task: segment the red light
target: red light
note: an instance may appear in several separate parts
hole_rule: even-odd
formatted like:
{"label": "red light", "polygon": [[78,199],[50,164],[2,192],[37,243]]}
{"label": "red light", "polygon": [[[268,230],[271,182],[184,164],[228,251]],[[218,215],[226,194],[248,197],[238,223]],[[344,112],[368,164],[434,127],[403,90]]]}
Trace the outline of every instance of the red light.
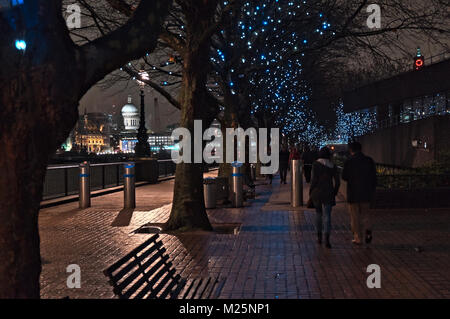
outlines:
{"label": "red light", "polygon": [[415,70],[419,70],[423,68],[425,64],[424,62],[424,58],[422,57],[418,57],[415,59],[414,66]]}

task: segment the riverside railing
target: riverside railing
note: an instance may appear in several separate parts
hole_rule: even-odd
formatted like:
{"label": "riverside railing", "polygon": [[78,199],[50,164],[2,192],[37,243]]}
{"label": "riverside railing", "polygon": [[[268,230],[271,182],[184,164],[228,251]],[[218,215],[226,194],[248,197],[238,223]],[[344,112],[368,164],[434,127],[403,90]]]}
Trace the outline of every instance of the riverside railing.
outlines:
{"label": "riverside railing", "polygon": [[[43,196],[43,200],[46,200],[73,195],[78,195],[79,191],[79,164],[69,164],[67,165],[50,165],[47,169],[44,185]],[[115,162],[113,163],[90,164],[90,187],[91,191],[111,188],[123,185],[124,162]],[[158,160],[159,177],[167,177],[175,174],[175,163],[170,160]]]}

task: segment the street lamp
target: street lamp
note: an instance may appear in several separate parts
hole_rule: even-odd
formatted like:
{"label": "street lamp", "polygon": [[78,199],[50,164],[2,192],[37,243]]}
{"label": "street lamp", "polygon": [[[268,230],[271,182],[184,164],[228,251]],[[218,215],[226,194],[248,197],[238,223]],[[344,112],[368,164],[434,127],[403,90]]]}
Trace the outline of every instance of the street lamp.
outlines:
{"label": "street lamp", "polygon": [[145,81],[150,79],[148,73],[143,70],[139,71],[139,80],[137,82],[140,88],[141,105],[140,114],[140,120],[138,132],[137,137],[137,142],[135,148],[135,152],[136,156],[141,157],[147,157],[151,156],[150,146],[148,142],[148,135],[147,130],[145,126],[145,110],[144,95]]}

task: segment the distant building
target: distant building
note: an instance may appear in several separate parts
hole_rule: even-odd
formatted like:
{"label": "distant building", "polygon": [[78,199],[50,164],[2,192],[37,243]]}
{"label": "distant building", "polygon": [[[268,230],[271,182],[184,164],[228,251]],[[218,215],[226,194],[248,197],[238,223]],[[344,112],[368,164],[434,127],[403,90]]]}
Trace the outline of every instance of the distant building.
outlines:
{"label": "distant building", "polygon": [[[140,122],[140,114],[138,108],[132,104],[130,95],[128,98],[128,103],[123,106],[121,112],[124,124],[124,129],[120,134],[120,139],[119,148],[121,152],[128,153],[133,153],[137,142],[137,132]],[[157,152],[163,149],[169,149],[175,145],[174,141],[171,135],[171,131],[160,133],[158,132],[160,123],[158,101],[156,97],[154,100],[154,109],[151,113],[152,123],[152,131],[149,135],[148,141],[152,151]]]}
{"label": "distant building", "polygon": [[139,112],[138,108],[134,105],[132,104],[132,100],[131,96],[128,96],[128,103],[123,106],[121,111],[124,121],[125,130],[128,131],[138,130],[140,121]]}
{"label": "distant building", "polygon": [[121,114],[123,119],[123,125],[121,126],[123,129],[119,134],[120,139],[119,144],[119,148],[121,152],[127,153],[134,152],[134,149],[137,142],[137,131],[139,127],[140,121],[140,116],[138,108],[133,104],[131,96],[128,96],[127,104],[124,105],[121,110]]}
{"label": "distant building", "polygon": [[[407,167],[418,167],[432,162],[439,158],[441,154],[449,151],[450,132],[449,128],[450,118],[450,82],[448,78],[450,71],[450,60],[445,60],[440,62],[422,67],[418,70],[405,73],[383,80],[372,83],[345,93],[343,97],[344,110],[351,120],[365,115],[370,121],[364,121],[360,123],[370,126],[370,130],[365,131],[361,134],[351,134],[363,144],[363,151],[379,163]],[[348,130],[355,132],[354,127],[349,125]]]}
{"label": "distant building", "polygon": [[450,114],[450,81],[448,81],[448,77],[450,70],[450,60],[444,60],[444,61],[426,66],[417,71],[413,71],[400,74],[396,76],[369,84],[344,93],[343,99],[344,105],[344,112],[352,114],[359,114],[370,113],[374,115],[375,119],[372,130],[382,129],[400,124],[423,119],[431,116],[444,115]]}
{"label": "distant building", "polygon": [[[163,149],[171,149],[175,143],[173,138],[171,135],[159,134],[150,134],[148,140],[150,146],[152,151],[157,152]],[[126,153],[130,152],[134,152],[134,148],[137,142],[137,138],[134,136],[129,136],[127,137],[123,137],[121,141],[121,151]]]}
{"label": "distant building", "polygon": [[72,133],[72,150],[86,151],[92,153],[97,153],[111,149],[110,148],[111,131],[112,119],[111,115],[103,113],[85,113],[79,117],[79,119]]}

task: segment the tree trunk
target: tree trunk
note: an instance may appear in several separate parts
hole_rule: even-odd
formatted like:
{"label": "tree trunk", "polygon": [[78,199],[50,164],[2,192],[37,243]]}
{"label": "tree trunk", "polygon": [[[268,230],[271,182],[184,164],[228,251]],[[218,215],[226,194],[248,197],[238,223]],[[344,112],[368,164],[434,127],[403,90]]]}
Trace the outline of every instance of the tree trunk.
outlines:
{"label": "tree trunk", "polygon": [[[14,9],[19,18],[11,24],[11,19],[0,19],[1,46],[0,55],[5,62],[0,71],[0,165],[2,172],[0,183],[0,298],[40,298],[39,279],[41,268],[39,247],[38,216],[48,158],[63,143],[78,119],[78,101],[89,88],[109,73],[131,60],[141,56],[155,48],[161,26],[168,9],[169,1],[142,1],[128,22],[117,30],[77,48],[70,37],[62,13],[62,1],[29,0]],[[13,44],[18,35],[26,37],[26,50],[16,50]]]}
{"label": "tree trunk", "polygon": [[[224,117],[221,123],[221,128],[223,140],[223,154],[224,162],[219,165],[219,177],[227,177],[229,180],[229,186],[232,182],[231,176],[232,172],[232,168],[231,163],[226,163],[226,147],[227,141],[226,128],[232,128],[237,129],[239,125],[238,124],[236,109],[236,100],[234,99],[226,82],[226,77],[221,82],[222,90],[224,93],[224,103],[225,107],[224,112]],[[237,145],[235,145],[235,155],[236,153]]]}
{"label": "tree trunk", "polygon": [[[2,118],[7,119],[1,126],[0,137],[0,167],[2,167],[2,176],[0,183],[0,298],[40,298],[39,279],[41,268],[38,225],[38,215],[48,158],[64,140],[77,118],[77,104],[75,100],[69,107],[61,107],[65,98],[47,95],[54,87],[51,80],[45,79],[49,74],[41,71],[33,74],[28,73],[16,81],[12,81],[8,89],[3,89],[0,96]],[[59,110],[52,101],[58,101]],[[60,109],[73,110],[64,112]],[[29,87],[30,82],[35,85]]]}
{"label": "tree trunk", "polygon": [[46,157],[30,159],[30,141],[11,136],[5,139],[6,135],[0,142],[1,150],[8,155],[0,157],[0,164],[3,172],[0,181],[0,279],[0,298],[39,298],[40,293],[39,286],[39,278],[41,267],[38,227],[38,214],[46,166]]}
{"label": "tree trunk", "polygon": [[[11,77],[0,76],[0,145],[0,166],[2,170],[0,181],[0,298],[40,298],[39,279],[41,267],[39,243],[38,216],[48,158],[63,143],[78,119],[78,100],[82,91],[79,84],[74,79],[74,75],[78,74],[73,64],[67,63],[67,57],[60,51],[59,60],[51,64],[43,64],[38,67],[31,66],[24,60],[21,68]],[[67,73],[62,77],[58,70],[66,69]]]}
{"label": "tree trunk", "polygon": [[183,74],[181,96],[181,117],[180,126],[186,128],[191,132],[192,152],[192,163],[182,163],[177,165],[173,201],[170,217],[165,226],[165,230],[188,230],[193,229],[212,230],[205,208],[203,189],[203,164],[194,164],[193,158],[194,120],[202,120],[203,126],[209,124],[211,112],[207,104],[209,100],[206,89],[207,76],[209,71],[208,64],[211,35],[205,33],[214,23],[214,17],[217,1],[212,0],[199,3],[185,2],[180,1],[186,20],[186,43],[183,52]]}
{"label": "tree trunk", "polygon": [[206,97],[205,84],[206,86],[206,75],[205,68],[203,64],[208,57],[208,51],[203,48],[200,50],[194,50],[184,56],[183,86],[182,91],[182,110],[180,126],[189,129],[191,135],[192,163],[182,163],[177,165],[172,208],[171,214],[169,219],[165,226],[166,230],[187,230],[194,229],[213,230],[207,216],[204,202],[203,183],[203,164],[195,164],[193,160],[194,152],[193,148],[194,132],[194,120],[203,120],[202,110]]}
{"label": "tree trunk", "polygon": [[170,219],[167,223],[165,229],[168,230],[179,230],[184,231],[196,229],[208,230],[212,230],[211,224],[209,222],[205,209],[203,187],[203,171],[202,164],[194,164],[182,163],[177,165],[176,170],[176,177],[174,189],[174,194]]}

